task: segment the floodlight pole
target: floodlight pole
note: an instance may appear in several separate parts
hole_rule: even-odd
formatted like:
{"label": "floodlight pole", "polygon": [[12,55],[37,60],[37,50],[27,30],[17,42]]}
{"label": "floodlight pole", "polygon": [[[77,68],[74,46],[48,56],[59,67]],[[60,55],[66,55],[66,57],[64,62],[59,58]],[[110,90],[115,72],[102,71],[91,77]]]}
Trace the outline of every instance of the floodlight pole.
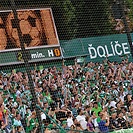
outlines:
{"label": "floodlight pole", "polygon": [[19,24],[19,21],[17,15],[17,11],[15,10],[17,10],[14,0],[10,0],[12,9],[14,16],[14,18],[16,22],[16,27],[18,31],[19,41],[20,39],[20,44],[22,55],[24,61],[24,65],[28,76],[29,81],[28,84],[29,82],[30,91],[32,95],[32,104],[33,108],[36,112],[37,120],[38,118],[38,123],[39,133],[42,132],[42,127],[41,114],[37,107],[38,102],[37,101],[36,93],[35,93],[33,81],[30,73],[30,65],[28,61],[29,60],[28,57],[27,51],[24,46],[24,42],[22,38],[21,31]]}
{"label": "floodlight pole", "polygon": [[125,13],[124,10],[124,1],[122,0],[117,0],[120,11],[120,13],[122,17],[121,19],[123,20],[124,25],[127,37],[130,47],[131,51],[132,59],[133,57],[133,49],[132,38],[131,38],[129,26],[128,26]]}

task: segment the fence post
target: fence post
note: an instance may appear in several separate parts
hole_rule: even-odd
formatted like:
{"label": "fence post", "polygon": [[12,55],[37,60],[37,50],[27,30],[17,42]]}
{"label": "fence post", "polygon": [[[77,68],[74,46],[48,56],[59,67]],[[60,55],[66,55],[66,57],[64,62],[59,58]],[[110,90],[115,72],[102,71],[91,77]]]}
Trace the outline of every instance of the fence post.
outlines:
{"label": "fence post", "polygon": [[14,0],[10,0],[11,4],[12,12],[13,10],[14,18],[16,23],[16,27],[18,31],[19,41],[20,39],[20,44],[22,55],[24,62],[24,66],[26,70],[28,76],[29,82],[30,91],[32,95],[32,104],[33,108],[36,112],[39,126],[38,127],[39,132],[41,133],[42,132],[41,128],[42,130],[42,123],[40,113],[36,106],[38,104],[36,95],[34,90],[34,86],[30,72],[30,65],[28,61],[29,61],[28,56],[28,52],[25,48],[24,46],[24,42],[22,38],[21,31],[19,24],[19,21],[17,15],[17,11],[15,10],[17,10]]}

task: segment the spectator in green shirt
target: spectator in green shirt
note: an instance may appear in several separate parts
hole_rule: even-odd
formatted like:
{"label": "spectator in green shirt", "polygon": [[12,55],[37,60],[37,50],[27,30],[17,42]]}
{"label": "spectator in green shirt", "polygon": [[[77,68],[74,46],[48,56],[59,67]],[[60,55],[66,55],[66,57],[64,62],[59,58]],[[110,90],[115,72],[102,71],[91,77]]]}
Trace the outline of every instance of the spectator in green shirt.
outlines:
{"label": "spectator in green shirt", "polygon": [[98,115],[98,113],[102,111],[102,109],[99,105],[98,107],[98,103],[96,102],[94,102],[93,105],[93,107],[91,111],[94,111],[96,115],[97,117]]}

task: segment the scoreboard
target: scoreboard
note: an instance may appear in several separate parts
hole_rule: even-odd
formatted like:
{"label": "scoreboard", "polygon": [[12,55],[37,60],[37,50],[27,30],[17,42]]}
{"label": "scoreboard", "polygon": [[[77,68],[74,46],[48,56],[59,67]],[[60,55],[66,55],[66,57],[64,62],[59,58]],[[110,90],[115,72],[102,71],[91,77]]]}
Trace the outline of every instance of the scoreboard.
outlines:
{"label": "scoreboard", "polygon": [[[28,58],[29,62],[48,60],[56,58],[57,59],[62,57],[61,50],[58,37],[56,28],[51,8],[43,8],[39,9],[27,9],[17,10],[17,20],[19,25],[16,24],[16,21],[12,10],[0,11],[0,65],[13,64],[23,63],[22,52],[21,53],[20,37],[18,36],[21,34],[21,38],[24,46],[26,50],[26,54],[28,54]],[[21,31],[21,32],[19,35],[17,29],[18,25]]]}

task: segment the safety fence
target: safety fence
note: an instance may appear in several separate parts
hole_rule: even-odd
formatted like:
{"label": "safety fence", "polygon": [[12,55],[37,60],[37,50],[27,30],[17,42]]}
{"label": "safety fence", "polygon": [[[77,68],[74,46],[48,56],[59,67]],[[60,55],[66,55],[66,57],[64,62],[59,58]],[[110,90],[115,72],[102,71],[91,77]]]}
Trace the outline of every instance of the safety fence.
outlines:
{"label": "safety fence", "polygon": [[[77,128],[73,130],[65,127],[67,115],[63,119],[61,114],[57,115],[60,120],[57,122],[54,117],[50,109],[59,104],[58,108],[66,113],[63,109],[64,105],[72,114],[76,118],[78,114],[77,110],[81,108],[85,110],[88,106],[93,108],[96,101],[97,101],[100,112],[102,112],[101,108],[106,110],[111,101],[113,107],[109,108],[108,114],[111,118],[111,109],[119,114],[119,107],[126,108],[129,118],[127,121],[133,126],[131,122],[131,113],[130,108],[132,108],[128,99],[132,100],[133,84],[133,69],[132,65],[133,59],[133,47],[132,43],[133,21],[133,6],[131,0],[103,0],[99,1],[73,0],[36,0],[1,0],[0,3],[0,81],[0,94],[2,95],[4,102],[4,109],[2,109],[2,105],[0,102],[0,125],[3,132],[16,132],[19,130],[25,130],[26,133],[33,132],[49,132],[76,133],[89,131],[81,131]],[[122,126],[116,126],[118,130],[112,133],[127,132],[132,132],[132,128],[122,129]],[[124,91],[125,100],[120,92]],[[49,117],[48,122],[44,120]],[[117,87],[118,91],[114,91]],[[45,107],[47,111],[43,111]],[[43,116],[44,121],[41,120]],[[121,102],[119,101],[121,97]],[[98,117],[98,112],[96,116]]]}

